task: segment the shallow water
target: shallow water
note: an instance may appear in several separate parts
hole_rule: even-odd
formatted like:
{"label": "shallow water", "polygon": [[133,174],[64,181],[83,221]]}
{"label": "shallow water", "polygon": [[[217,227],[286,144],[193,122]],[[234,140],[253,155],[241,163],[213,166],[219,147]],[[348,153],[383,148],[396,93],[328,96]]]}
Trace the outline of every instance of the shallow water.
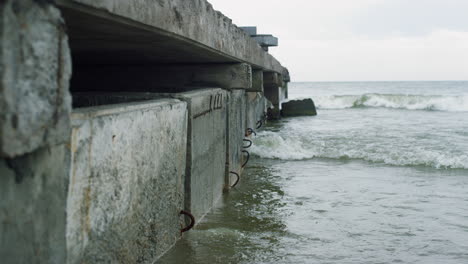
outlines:
{"label": "shallow water", "polygon": [[468,263],[468,112],[464,101],[468,94],[468,82],[403,82],[399,83],[295,83],[290,90],[290,97],[313,97],[319,108],[317,117],[288,118],[276,123],[272,123],[254,139],[254,145],[251,150],[254,155],[237,188],[223,197],[218,208],[213,210],[195,230],[188,232],[178,244],[157,263],[458,263]]}

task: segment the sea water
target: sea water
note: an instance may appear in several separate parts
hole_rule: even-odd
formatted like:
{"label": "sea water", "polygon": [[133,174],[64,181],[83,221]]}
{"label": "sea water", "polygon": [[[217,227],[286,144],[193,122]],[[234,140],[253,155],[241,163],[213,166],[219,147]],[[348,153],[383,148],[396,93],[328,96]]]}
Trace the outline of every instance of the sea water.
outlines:
{"label": "sea water", "polygon": [[194,230],[187,233],[173,249],[160,259],[160,263],[455,263],[468,263],[468,82],[362,82],[292,83],[289,90],[290,99],[313,98],[319,114],[315,117],[296,117],[270,123],[254,137],[254,144],[250,150],[253,156],[238,187],[223,197],[221,202]]}

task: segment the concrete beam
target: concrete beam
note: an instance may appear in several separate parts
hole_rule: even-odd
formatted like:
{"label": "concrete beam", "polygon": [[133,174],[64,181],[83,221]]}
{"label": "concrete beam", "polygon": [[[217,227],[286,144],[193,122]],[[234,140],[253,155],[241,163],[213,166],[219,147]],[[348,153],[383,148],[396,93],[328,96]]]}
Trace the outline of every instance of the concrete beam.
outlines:
{"label": "concrete beam", "polygon": [[211,4],[204,0],[187,1],[183,0],[162,0],[156,1],[138,0],[128,1],[106,0],[55,0],[62,10],[69,30],[70,40],[76,64],[122,64],[137,63],[141,64],[168,63],[226,63],[245,62],[256,68],[281,73],[282,65],[273,57],[262,49],[257,42],[242,30],[233,24],[231,20],[212,8]]}
{"label": "concrete beam", "polygon": [[0,1],[0,146],[0,156],[11,158],[35,151],[39,148],[58,144],[68,141],[70,130],[69,115],[71,111],[71,100],[68,90],[69,81],[71,73],[71,62],[67,36],[65,32],[65,27],[59,11],[52,5],[44,1],[22,0]]}
{"label": "concrete beam", "polygon": [[76,68],[71,84],[73,92],[78,91],[90,91],[94,90],[107,91],[134,91],[157,92],[177,92],[187,90],[191,90],[195,87],[220,87],[224,89],[251,89],[252,85],[252,70],[249,64],[241,63],[239,64],[220,64],[186,65],[148,66],[130,66],[126,67],[118,66],[107,66],[85,67]]}
{"label": "concrete beam", "polygon": [[246,92],[258,92],[263,93],[264,91],[264,86],[263,79],[264,81],[263,75],[263,71],[259,70],[253,70],[252,73],[252,87],[251,89],[247,89]]}
{"label": "concrete beam", "polygon": [[158,100],[83,108],[73,112],[73,129],[71,149],[72,160],[67,211],[67,237],[68,263],[152,263],[180,238],[180,226],[184,224],[183,218],[179,216],[180,210],[184,209],[184,188],[186,157],[187,123],[187,103],[171,99]]}

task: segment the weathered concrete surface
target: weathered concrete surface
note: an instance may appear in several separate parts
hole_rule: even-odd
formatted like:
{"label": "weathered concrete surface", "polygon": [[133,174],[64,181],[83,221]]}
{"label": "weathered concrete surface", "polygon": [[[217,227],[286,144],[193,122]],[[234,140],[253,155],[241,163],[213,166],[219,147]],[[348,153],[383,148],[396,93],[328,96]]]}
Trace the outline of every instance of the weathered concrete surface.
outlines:
{"label": "weathered concrete surface", "polygon": [[286,117],[289,116],[313,116],[317,115],[316,108],[314,103],[312,99],[308,98],[310,99],[298,100],[292,100],[288,102],[282,103],[281,115]]}
{"label": "weathered concrete surface", "polygon": [[258,92],[263,93],[264,91],[263,75],[263,71],[259,70],[253,70],[252,73],[252,86],[250,89],[246,89],[246,92]]}
{"label": "weathered concrete surface", "polygon": [[255,26],[243,26],[239,28],[243,30],[247,33],[247,34],[251,36],[256,35],[257,35],[257,27]]}
{"label": "weathered concrete surface", "polygon": [[38,149],[32,153],[12,159],[0,159],[0,262],[6,264],[52,263],[57,264],[65,264],[66,256],[65,230],[66,222],[66,214],[65,210],[67,195],[66,186],[70,157],[68,147],[65,144]]}
{"label": "weathered concrete surface", "polygon": [[241,29],[232,24],[231,20],[219,12],[214,10],[206,0],[160,0],[156,1],[138,0],[128,1],[106,0],[55,0],[63,11],[68,26],[70,30],[71,45],[78,64],[127,63],[131,62],[144,63],[199,63],[214,62],[218,63],[243,62],[251,64],[253,68],[267,70],[281,73],[283,68],[277,60],[261,48],[258,43]]}
{"label": "weathered concrete surface", "polygon": [[129,92],[133,91],[154,92],[178,92],[192,90],[196,87],[218,87],[226,89],[250,89],[252,86],[252,70],[249,64],[242,63],[237,63],[233,64],[214,64],[192,65],[148,66],[105,66],[83,67],[75,68],[75,72],[72,81],[72,91],[88,91],[92,90],[125,91]]}
{"label": "weathered concrete surface", "polygon": [[263,49],[263,50],[268,51],[269,47],[273,47],[278,46],[278,38],[277,38],[272,35],[267,35],[263,34],[265,35],[256,35],[251,37],[256,40]]}
{"label": "weathered concrete surface", "polygon": [[187,150],[187,169],[185,185],[185,191],[186,197],[185,201],[186,209],[192,213],[197,220],[203,218],[205,214],[209,212],[212,207],[221,196],[225,186],[226,164],[226,154],[227,148],[226,144],[227,108],[227,92],[220,89],[203,89],[201,90],[172,94],[171,96],[187,102],[189,111]]}
{"label": "weathered concrete surface", "polygon": [[79,109],[73,113],[72,154],[72,163],[67,210],[67,237],[68,263],[151,263],[173,245],[180,236],[179,229],[182,222],[179,213],[184,206],[184,185],[186,158],[187,120],[187,103],[172,99],[159,100]]}
{"label": "weathered concrete surface", "polygon": [[[245,133],[246,105],[245,90],[234,90],[230,92],[229,99],[228,122],[227,130],[228,140],[228,152],[229,172],[232,171],[241,174],[242,156],[243,145],[243,141]],[[226,184],[232,185],[229,181],[230,177],[228,176]]]}
{"label": "weathered concrete surface", "polygon": [[46,1],[20,0],[5,0],[0,2],[0,156],[7,157],[13,157],[32,152],[41,147],[62,143],[68,140],[70,131],[69,116],[71,109],[71,102],[68,90],[68,84],[71,73],[71,67],[67,36],[64,31],[64,25],[59,10]]}
{"label": "weathered concrete surface", "polygon": [[280,117],[281,101],[285,99],[285,91],[282,87],[284,83],[283,78],[280,74],[273,72],[263,72],[264,91],[265,97],[273,104],[273,108],[268,108],[268,118],[273,119],[279,119]]}
{"label": "weathered concrete surface", "polygon": [[255,93],[249,92],[245,94],[246,100],[246,128],[251,128],[255,130],[257,126],[257,122],[263,119],[263,118],[267,111],[267,99],[260,93]]}

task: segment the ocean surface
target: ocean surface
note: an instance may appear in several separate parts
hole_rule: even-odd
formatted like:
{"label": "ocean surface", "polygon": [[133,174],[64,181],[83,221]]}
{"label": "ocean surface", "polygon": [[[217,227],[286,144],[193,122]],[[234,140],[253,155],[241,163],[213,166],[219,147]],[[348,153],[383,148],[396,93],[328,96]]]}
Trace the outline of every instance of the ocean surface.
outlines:
{"label": "ocean surface", "polygon": [[224,196],[217,207],[194,230],[187,233],[158,263],[425,263],[468,264],[468,82],[351,82],[291,83],[289,90],[289,99],[313,98],[319,114],[315,117],[296,117],[270,123],[253,138],[254,144],[250,150],[253,155],[238,187]]}

